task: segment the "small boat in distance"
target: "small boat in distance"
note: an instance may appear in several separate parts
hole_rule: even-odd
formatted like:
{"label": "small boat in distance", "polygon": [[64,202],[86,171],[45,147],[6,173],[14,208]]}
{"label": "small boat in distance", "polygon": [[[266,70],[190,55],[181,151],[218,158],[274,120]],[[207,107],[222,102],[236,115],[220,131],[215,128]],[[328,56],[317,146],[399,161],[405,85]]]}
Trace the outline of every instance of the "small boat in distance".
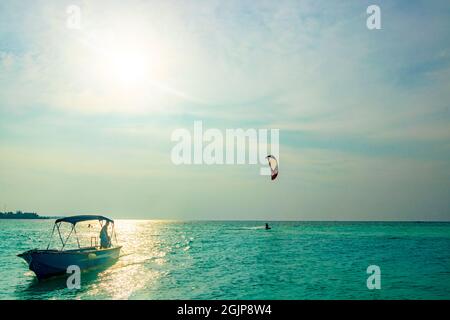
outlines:
{"label": "small boat in distance", "polygon": [[[114,221],[107,217],[96,215],[80,215],[56,219],[47,249],[42,250],[36,249],[30,250],[20,254],[17,256],[22,258],[28,263],[29,267],[36,275],[39,280],[66,273],[69,266],[74,265],[78,266],[81,270],[89,269],[113,263],[117,261],[119,257],[121,246],[117,246],[117,240],[114,228]],[[76,225],[85,221],[98,221],[103,232],[104,227],[108,228],[109,223],[111,226],[111,237],[108,236],[108,242],[106,246],[101,246],[97,245],[97,236],[91,238],[91,245],[86,247],[82,247],[77,234]],[[56,229],[62,245],[61,249],[50,249],[50,245],[52,241]],[[78,248],[74,249],[64,250],[69,239],[72,234],[75,234]],[[64,241],[60,227],[62,223],[68,223],[71,227],[70,232]]]}

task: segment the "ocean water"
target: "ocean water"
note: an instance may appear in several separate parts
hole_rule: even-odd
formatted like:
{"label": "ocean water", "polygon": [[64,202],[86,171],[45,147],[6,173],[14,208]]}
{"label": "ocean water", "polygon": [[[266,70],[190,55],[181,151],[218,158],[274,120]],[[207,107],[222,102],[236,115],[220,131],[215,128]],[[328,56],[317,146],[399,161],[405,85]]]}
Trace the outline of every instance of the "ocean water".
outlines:
{"label": "ocean water", "polygon": [[[81,279],[81,290],[67,290],[64,277],[38,282],[25,263],[16,254],[29,249],[46,247],[52,226],[53,220],[0,220],[0,299],[450,299],[450,223],[322,222],[271,222],[272,230],[264,231],[262,222],[193,222],[117,220],[116,225],[119,241],[123,246],[121,259],[111,267],[83,273]],[[365,271],[369,265],[378,265],[381,270],[381,290],[369,290],[366,285],[368,275]]]}

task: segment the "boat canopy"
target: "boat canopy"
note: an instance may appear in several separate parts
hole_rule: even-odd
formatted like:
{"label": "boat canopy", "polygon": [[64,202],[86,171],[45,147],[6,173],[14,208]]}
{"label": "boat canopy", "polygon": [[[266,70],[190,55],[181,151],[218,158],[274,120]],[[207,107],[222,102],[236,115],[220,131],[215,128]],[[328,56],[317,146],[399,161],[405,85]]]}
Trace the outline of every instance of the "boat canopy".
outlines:
{"label": "boat canopy", "polygon": [[107,221],[114,223],[115,222],[111,219],[103,216],[97,215],[80,215],[76,216],[73,216],[61,218],[56,220],[55,223],[56,224],[61,222],[65,222],[70,223],[74,225],[78,223],[78,222],[89,221],[97,220],[102,221],[102,220]]}

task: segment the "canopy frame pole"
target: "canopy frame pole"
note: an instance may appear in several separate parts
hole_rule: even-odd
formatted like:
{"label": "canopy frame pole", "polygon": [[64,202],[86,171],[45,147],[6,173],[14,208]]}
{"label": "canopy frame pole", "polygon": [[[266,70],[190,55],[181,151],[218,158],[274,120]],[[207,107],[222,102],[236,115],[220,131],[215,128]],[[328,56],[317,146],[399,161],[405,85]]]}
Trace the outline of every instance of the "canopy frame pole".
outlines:
{"label": "canopy frame pole", "polygon": [[72,224],[72,228],[68,236],[67,237],[65,242],[64,242],[62,247],[61,250],[62,251],[67,243],[67,242],[71,235],[75,227],[75,223],[73,226]]}
{"label": "canopy frame pole", "polygon": [[56,225],[55,223],[54,226],[53,226],[51,235],[49,241],[47,248],[48,251],[50,246],[50,245],[52,241]]}
{"label": "canopy frame pole", "polygon": [[60,240],[64,248],[64,243],[63,239],[61,235],[60,228],[60,224],[56,224],[56,225],[58,232]]}
{"label": "canopy frame pole", "polygon": [[[101,230],[103,229],[103,222],[102,220],[98,220],[98,221],[100,225],[100,230]],[[101,249],[101,237],[100,239],[101,231],[100,232],[100,234],[98,237],[99,242],[99,246]]]}
{"label": "canopy frame pole", "polygon": [[110,238],[114,237],[116,247],[118,244],[117,235],[115,231],[115,225],[116,224],[112,223],[112,237]]}
{"label": "canopy frame pole", "polygon": [[81,248],[78,235],[76,231],[76,225],[73,226],[74,234],[75,234],[79,250]]}

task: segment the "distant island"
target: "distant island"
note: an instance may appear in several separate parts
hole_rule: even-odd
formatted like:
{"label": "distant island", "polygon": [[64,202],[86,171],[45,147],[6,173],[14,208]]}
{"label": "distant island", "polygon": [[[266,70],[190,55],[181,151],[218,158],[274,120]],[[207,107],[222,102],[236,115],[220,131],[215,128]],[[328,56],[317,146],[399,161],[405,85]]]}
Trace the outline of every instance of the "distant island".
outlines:
{"label": "distant island", "polygon": [[0,212],[0,219],[51,219],[48,217],[40,216],[36,213],[33,213],[18,211],[14,212]]}

